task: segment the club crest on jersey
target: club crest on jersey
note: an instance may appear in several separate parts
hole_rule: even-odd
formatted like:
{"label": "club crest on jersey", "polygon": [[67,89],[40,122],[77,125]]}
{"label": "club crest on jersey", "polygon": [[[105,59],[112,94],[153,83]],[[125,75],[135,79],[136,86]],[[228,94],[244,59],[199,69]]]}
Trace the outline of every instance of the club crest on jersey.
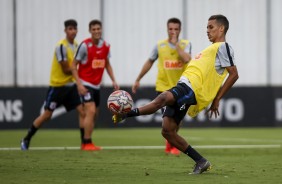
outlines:
{"label": "club crest on jersey", "polygon": [[183,47],[187,46],[186,45],[186,43],[182,42],[179,44]]}
{"label": "club crest on jersey", "polygon": [[56,109],[57,103],[55,102],[51,102],[49,106],[49,108],[53,110]]}
{"label": "club crest on jersey", "polygon": [[90,100],[91,98],[91,96],[89,92],[87,92],[85,96],[84,94],[84,100]]}
{"label": "club crest on jersey", "polygon": [[186,105],[187,104],[183,104],[180,108],[179,110],[181,111],[185,109]]}
{"label": "club crest on jersey", "polygon": [[163,47],[167,45],[165,43],[161,43],[160,46],[161,49]]}

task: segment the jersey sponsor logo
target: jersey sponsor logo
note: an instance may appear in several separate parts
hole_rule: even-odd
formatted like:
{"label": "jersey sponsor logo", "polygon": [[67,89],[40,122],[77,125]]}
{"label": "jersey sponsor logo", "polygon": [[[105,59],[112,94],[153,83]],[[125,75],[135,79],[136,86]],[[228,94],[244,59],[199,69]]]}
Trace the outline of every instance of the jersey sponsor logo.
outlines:
{"label": "jersey sponsor logo", "polygon": [[183,67],[183,63],[178,61],[172,60],[165,60],[164,63],[164,68],[167,69],[182,69]]}
{"label": "jersey sponsor logo", "polygon": [[92,62],[92,68],[94,69],[101,68],[105,68],[105,60],[103,59],[93,59]]}
{"label": "jersey sponsor logo", "polygon": [[92,42],[88,43],[88,45],[86,46],[91,47],[94,45],[91,43]]}
{"label": "jersey sponsor logo", "polygon": [[202,57],[202,53],[200,53],[196,55],[194,59],[197,60],[201,58]]}

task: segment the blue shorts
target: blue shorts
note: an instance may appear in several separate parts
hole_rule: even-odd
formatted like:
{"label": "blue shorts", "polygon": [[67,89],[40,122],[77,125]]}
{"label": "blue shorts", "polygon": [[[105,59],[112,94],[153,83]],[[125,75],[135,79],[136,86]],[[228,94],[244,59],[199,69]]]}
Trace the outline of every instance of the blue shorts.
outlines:
{"label": "blue shorts", "polygon": [[194,92],[193,91],[190,87],[183,83],[178,83],[177,85],[169,90],[173,95],[175,100],[175,103],[172,105],[168,106],[167,105],[163,114],[163,117],[168,117],[173,118],[176,122],[178,124],[182,121],[186,114],[190,105],[194,105],[197,104]]}
{"label": "blue shorts", "polygon": [[80,98],[78,93],[76,85],[71,86],[53,87],[51,86],[49,87],[47,92],[45,101],[44,106],[45,111],[47,109],[51,111],[53,111],[58,107],[62,105],[65,107],[67,111],[73,110],[75,108],[79,105],[81,104]]}

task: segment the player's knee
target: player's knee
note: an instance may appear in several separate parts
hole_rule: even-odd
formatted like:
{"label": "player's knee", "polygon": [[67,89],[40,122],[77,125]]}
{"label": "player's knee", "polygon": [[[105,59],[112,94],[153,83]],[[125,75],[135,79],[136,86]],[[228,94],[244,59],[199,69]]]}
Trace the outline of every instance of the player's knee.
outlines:
{"label": "player's knee", "polygon": [[161,102],[157,101],[153,101],[152,103],[154,106],[155,111],[157,111],[157,110],[162,108],[163,106]]}
{"label": "player's knee", "polygon": [[159,95],[158,96],[153,102],[156,108],[159,109],[160,109],[166,105],[166,99],[167,101],[166,96],[166,94],[164,93],[162,93]]}
{"label": "player's knee", "polygon": [[169,130],[165,128],[162,128],[162,129],[161,133],[164,138],[169,139],[171,136],[172,135],[172,131]]}
{"label": "player's knee", "polygon": [[93,116],[93,118],[96,112],[96,108],[94,103],[92,103],[94,104],[90,103],[86,105],[85,105],[84,109],[85,113],[85,116]]}
{"label": "player's knee", "polygon": [[78,113],[81,118],[84,118],[85,116],[85,112],[82,106],[78,106],[77,109]]}
{"label": "player's knee", "polygon": [[89,116],[90,115],[94,117],[96,112],[94,108],[89,108],[91,109],[87,109],[86,112],[86,117],[88,115]]}

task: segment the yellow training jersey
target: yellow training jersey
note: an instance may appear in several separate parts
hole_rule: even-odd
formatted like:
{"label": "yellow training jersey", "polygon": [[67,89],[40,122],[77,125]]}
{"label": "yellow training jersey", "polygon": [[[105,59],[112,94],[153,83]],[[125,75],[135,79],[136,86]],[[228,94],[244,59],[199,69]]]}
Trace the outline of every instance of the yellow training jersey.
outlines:
{"label": "yellow training jersey", "polygon": [[[170,48],[168,40],[163,40],[158,42],[158,63],[157,68],[158,66],[158,71],[156,83],[156,91],[161,92],[165,91],[175,86],[181,76],[187,65],[182,62],[179,58],[179,56],[176,50],[177,49]],[[180,40],[180,47],[183,49],[188,45],[189,41],[187,40]]]}
{"label": "yellow training jersey", "polygon": [[[61,66],[56,56],[56,50],[54,53],[51,70],[50,79],[50,86],[56,87],[63,86],[69,83],[74,81],[72,75],[66,75],[63,71]],[[76,42],[74,42],[74,45],[73,45],[75,49],[74,49],[70,46],[68,41],[66,39],[62,39],[64,40],[60,40],[57,44],[57,47],[59,47],[62,49],[63,45],[66,49],[66,58],[70,66],[72,61],[73,61],[74,57],[77,47],[78,46]],[[63,52],[62,50],[61,52]],[[63,53],[62,54],[63,56]]]}
{"label": "yellow training jersey", "polygon": [[193,89],[196,97],[197,103],[196,105],[191,105],[188,110],[189,116],[194,117],[202,110],[208,106],[212,102],[221,86],[228,72],[225,68],[223,74],[218,74],[215,68],[215,64],[216,56],[218,49],[221,44],[225,44],[225,42],[219,42],[215,43],[208,47],[195,57],[195,59],[191,60],[189,64],[182,75],[183,76],[189,79]]}

